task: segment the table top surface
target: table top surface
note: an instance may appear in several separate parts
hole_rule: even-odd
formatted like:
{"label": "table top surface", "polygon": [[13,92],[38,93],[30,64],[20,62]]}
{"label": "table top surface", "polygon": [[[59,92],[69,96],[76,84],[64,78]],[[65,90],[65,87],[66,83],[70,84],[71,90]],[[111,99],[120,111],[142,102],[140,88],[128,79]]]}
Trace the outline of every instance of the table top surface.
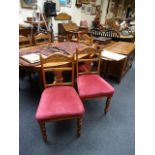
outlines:
{"label": "table top surface", "polygon": [[[64,54],[69,55],[73,55],[76,51],[77,48],[82,48],[88,46],[86,45],[81,43],[71,42],[60,42],[58,43],[51,43],[40,45],[24,48],[20,49],[19,51],[19,62],[20,66],[31,67],[35,67],[40,68],[40,62],[34,63],[30,63],[26,61],[21,58],[20,57],[26,54],[35,53],[44,54],[42,55],[48,56],[53,53],[56,52],[60,51]],[[105,45],[103,50],[107,50],[111,52],[127,55],[131,53],[135,48],[135,44],[134,43],[126,42],[120,42],[110,41],[109,43]],[[49,64],[53,66],[63,65],[65,63],[58,63],[60,64],[54,63]],[[81,55],[80,57],[87,56],[85,55]]]}
{"label": "table top surface", "polygon": [[126,42],[117,42],[111,41],[109,44],[105,45],[104,49],[112,52],[126,55],[130,54],[135,48],[135,44],[134,43]]}
{"label": "table top surface", "polygon": [[[19,63],[21,66],[30,67],[40,67],[40,62],[34,63],[30,63],[21,58],[20,57],[27,54],[33,53],[37,53],[42,54],[46,56],[48,56],[53,53],[55,52],[59,52],[62,51],[60,52],[67,55],[71,55],[70,56],[74,54],[75,53],[77,48],[82,48],[86,46],[88,45],[86,45],[81,43],[69,42],[62,42],[58,43],[51,43],[40,45],[24,48],[20,49],[19,52]],[[57,65],[61,65],[64,63],[60,64],[53,63],[49,65],[55,66]],[[81,56],[82,58],[82,55]]]}

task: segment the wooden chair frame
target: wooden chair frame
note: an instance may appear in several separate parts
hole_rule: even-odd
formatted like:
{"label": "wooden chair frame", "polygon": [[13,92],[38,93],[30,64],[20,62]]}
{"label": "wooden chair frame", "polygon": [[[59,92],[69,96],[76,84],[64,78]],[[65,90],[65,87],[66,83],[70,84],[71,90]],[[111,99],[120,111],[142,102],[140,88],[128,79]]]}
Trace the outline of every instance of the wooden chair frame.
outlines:
{"label": "wooden chair frame", "polygon": [[83,32],[84,33],[79,33],[78,36],[78,42],[81,43],[85,43],[87,45],[92,45],[93,43],[93,38],[88,35],[87,34]]}
{"label": "wooden chair frame", "polygon": [[[64,54],[56,52],[57,53],[52,54],[48,57],[47,58],[43,58],[42,55],[40,55],[41,69],[43,80],[44,89],[47,89],[45,88],[49,87],[57,85],[61,86],[62,85],[69,85],[74,86],[74,55],[71,57],[67,56]],[[72,81],[70,82],[63,82],[55,81],[55,83],[49,84],[48,85],[45,77],[46,72],[54,72],[56,75],[58,72],[62,72],[64,71],[71,71],[72,73]],[[50,67],[50,63],[52,62],[53,63],[61,63],[65,65],[61,66],[63,65],[55,67]],[[68,64],[71,64],[71,67],[68,66]]]}
{"label": "wooden chair frame", "polygon": [[[97,45],[95,44],[91,47],[85,47],[82,49],[77,49],[76,52],[76,70],[77,78],[79,75],[88,74],[100,74],[100,70],[101,58],[101,50],[99,50],[97,49]],[[79,69],[78,63],[80,62],[84,62],[88,64],[88,63],[91,64],[92,62],[96,62],[98,63],[97,67],[97,71],[81,72],[80,74]],[[81,54],[85,54],[88,56],[79,59],[79,56],[77,56]]]}
{"label": "wooden chair frame", "polygon": [[[78,50],[77,48],[76,55],[76,70],[77,78],[79,75],[90,74],[98,74],[99,76],[100,72],[101,56],[101,50],[99,49],[97,49],[97,45],[96,44],[92,45],[95,47],[86,47],[82,49]],[[80,62],[87,62],[85,63],[90,62],[88,63],[93,62],[98,62],[97,69],[97,71],[95,72],[85,72],[79,73],[79,69],[78,64]],[[105,115],[109,110],[110,102],[110,101],[112,97],[112,95],[108,96],[105,97],[107,97],[106,104],[104,110]],[[78,56],[80,54],[86,54],[87,52],[88,54],[90,57],[91,58],[84,57],[86,58],[79,59]],[[93,99],[90,97],[88,98],[86,99]],[[96,55],[98,57],[93,57]],[[83,100],[85,99],[80,98]],[[101,96],[104,97],[106,96]],[[100,97],[95,97],[98,98]]]}
{"label": "wooden chair frame", "polygon": [[22,48],[32,46],[32,42],[30,36],[27,37],[22,35],[19,35],[19,48]]}
{"label": "wooden chair frame", "polygon": [[[41,66],[41,70],[43,79],[44,88],[46,89],[47,87],[54,86],[70,85],[73,86],[74,84],[74,55],[71,57],[65,55],[60,53],[55,53],[46,58],[44,58],[40,55]],[[53,84],[47,84],[46,81],[45,77],[45,73],[49,71],[59,72],[64,71],[72,71],[72,79],[70,83],[57,83],[57,82]],[[79,137],[81,133],[82,121],[82,116],[77,115],[79,116],[69,117],[59,118],[55,119],[51,119],[42,121],[38,121],[41,130],[42,136],[44,141],[47,142],[47,137],[45,125],[45,122],[54,121],[58,121],[72,119],[76,119],[77,121],[77,137]],[[63,66],[51,67],[50,68],[50,63],[52,62],[64,62],[71,65],[71,67],[67,66],[61,67]]]}
{"label": "wooden chair frame", "polygon": [[[44,43],[48,43],[49,42],[50,44],[51,40],[51,36],[48,32],[47,34],[41,32],[41,33],[38,34],[34,36],[34,41],[36,45],[40,45]],[[39,43],[40,40],[45,40],[40,42]]]}

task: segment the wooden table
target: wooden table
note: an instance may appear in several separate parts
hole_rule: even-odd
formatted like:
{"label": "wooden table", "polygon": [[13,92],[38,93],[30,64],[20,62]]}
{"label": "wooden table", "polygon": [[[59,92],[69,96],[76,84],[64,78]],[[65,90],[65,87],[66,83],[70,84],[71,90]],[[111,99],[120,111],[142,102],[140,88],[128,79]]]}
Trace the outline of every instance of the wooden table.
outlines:
{"label": "wooden table", "polygon": [[[53,53],[58,51],[67,55],[73,55],[76,51],[77,48],[82,48],[86,46],[87,45],[80,43],[66,42],[63,42],[59,43],[50,43],[42,45],[39,45],[31,47],[25,48],[19,50],[19,59],[20,68],[24,70],[33,71],[38,71],[41,82],[42,82],[41,73],[41,67],[40,62],[34,63],[32,64],[26,61],[20,57],[21,56],[26,54],[35,53],[44,54],[42,55],[48,56]],[[61,73],[56,73],[55,76],[55,81],[57,82],[61,82],[63,80],[62,75]],[[58,66],[65,65],[65,63],[54,63],[54,62],[47,65],[54,66]],[[80,55],[80,57],[86,56],[84,55]]]}
{"label": "wooden table", "polygon": [[[122,54],[127,56],[126,58],[120,61],[106,60],[107,61],[103,60],[102,62],[101,69],[101,71],[105,70],[103,71],[107,70],[107,76],[110,77],[114,77],[116,78],[118,82],[120,82],[122,78],[129,69],[130,68],[131,68],[134,58],[135,47],[134,43],[124,42],[117,42],[111,41],[109,44],[105,45],[104,50],[107,50],[111,52]],[[103,67],[107,65],[107,62],[109,65],[107,66],[108,68]]]}

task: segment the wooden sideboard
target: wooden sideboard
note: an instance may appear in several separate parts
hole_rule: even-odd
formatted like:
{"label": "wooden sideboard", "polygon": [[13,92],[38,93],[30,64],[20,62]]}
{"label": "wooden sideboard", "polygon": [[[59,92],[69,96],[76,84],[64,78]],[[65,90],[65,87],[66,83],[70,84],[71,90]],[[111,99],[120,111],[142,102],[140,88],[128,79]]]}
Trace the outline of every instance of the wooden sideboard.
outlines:
{"label": "wooden sideboard", "polygon": [[124,59],[119,61],[107,60],[103,59],[101,66],[101,74],[106,74],[107,77],[113,77],[119,82],[120,82],[122,78],[125,74],[131,67],[133,63],[134,59],[135,51],[135,47],[134,43],[124,42],[112,42],[106,45],[105,45],[104,49],[112,52],[122,54],[128,56]]}

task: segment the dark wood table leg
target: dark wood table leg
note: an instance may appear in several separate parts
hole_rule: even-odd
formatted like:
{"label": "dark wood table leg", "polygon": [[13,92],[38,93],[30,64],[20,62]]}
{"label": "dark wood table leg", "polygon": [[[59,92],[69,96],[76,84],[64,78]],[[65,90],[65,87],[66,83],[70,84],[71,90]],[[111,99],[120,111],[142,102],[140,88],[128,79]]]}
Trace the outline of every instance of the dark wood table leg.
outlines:
{"label": "dark wood table leg", "polygon": [[63,72],[54,72],[55,76],[54,82],[55,84],[58,83],[56,84],[61,83],[63,82]]}
{"label": "dark wood table leg", "polygon": [[40,69],[38,72],[39,79],[38,84],[39,82],[39,88],[41,93],[43,90],[43,84],[42,73]]}

